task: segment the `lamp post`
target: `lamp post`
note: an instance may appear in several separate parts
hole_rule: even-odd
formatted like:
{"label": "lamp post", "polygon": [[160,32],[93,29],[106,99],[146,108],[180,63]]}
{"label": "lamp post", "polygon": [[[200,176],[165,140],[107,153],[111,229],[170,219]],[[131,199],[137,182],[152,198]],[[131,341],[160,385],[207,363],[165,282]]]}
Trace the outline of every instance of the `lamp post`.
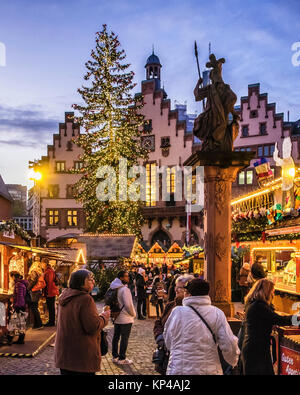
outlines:
{"label": "lamp post", "polygon": [[[29,165],[30,172],[29,175],[29,180],[30,180],[34,181],[34,197],[35,195],[33,206],[34,206],[33,211],[33,232],[37,237],[40,233],[41,217],[41,188],[40,183],[43,177],[41,172],[39,163],[37,161],[31,162],[30,160]],[[38,218],[37,222],[36,223],[36,218]],[[40,242],[39,245],[40,247]]]}

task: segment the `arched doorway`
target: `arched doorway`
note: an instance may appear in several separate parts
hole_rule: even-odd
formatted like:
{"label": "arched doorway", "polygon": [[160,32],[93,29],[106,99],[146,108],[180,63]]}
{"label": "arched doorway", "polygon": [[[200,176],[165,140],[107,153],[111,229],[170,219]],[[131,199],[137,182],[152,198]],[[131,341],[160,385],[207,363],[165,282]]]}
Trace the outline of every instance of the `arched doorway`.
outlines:
{"label": "arched doorway", "polygon": [[170,238],[167,233],[162,230],[158,230],[152,237],[151,242],[151,246],[156,243],[155,242],[159,241],[162,245],[168,249],[169,249],[171,245],[171,241]]}

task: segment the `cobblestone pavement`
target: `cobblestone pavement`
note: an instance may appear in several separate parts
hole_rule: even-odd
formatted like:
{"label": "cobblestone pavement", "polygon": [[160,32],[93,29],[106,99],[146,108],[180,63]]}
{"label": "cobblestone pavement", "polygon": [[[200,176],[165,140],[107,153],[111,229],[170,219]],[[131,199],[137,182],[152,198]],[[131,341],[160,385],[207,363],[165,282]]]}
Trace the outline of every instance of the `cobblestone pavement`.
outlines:
{"label": "cobblestone pavement", "polygon": [[[154,319],[149,319],[142,321],[136,319],[131,332],[127,353],[127,357],[133,360],[133,364],[121,367],[112,362],[111,349],[109,346],[109,353],[104,357],[102,357],[101,370],[98,374],[101,375],[157,375],[158,373],[154,371],[154,366],[152,363],[152,355],[156,345],[154,341],[153,334]],[[15,375],[19,374],[30,375],[56,375],[61,374],[54,364],[54,347],[48,346],[34,358],[18,358],[4,357],[0,358],[0,374]],[[113,326],[111,323],[105,328],[108,332],[108,341],[110,347],[113,334]],[[235,311],[242,310],[243,306],[239,303],[235,303]],[[97,303],[98,311],[102,310],[103,304]]]}
{"label": "cobblestone pavement", "polygon": [[[127,357],[133,360],[133,364],[121,367],[113,363],[110,350],[106,356],[102,357],[101,370],[98,374],[101,375],[147,375],[158,374],[153,370],[154,366],[151,361],[153,352],[155,348],[155,344],[153,336],[153,331],[154,319],[149,319],[142,321],[136,319],[131,332],[127,353]],[[48,346],[34,358],[18,358],[4,357],[0,358],[0,375],[15,375],[19,374],[28,375],[59,375],[60,373],[54,364],[54,347]],[[109,324],[106,328],[108,332],[108,340],[110,346],[113,333],[113,325]],[[98,309],[101,310],[103,305],[97,304]]]}

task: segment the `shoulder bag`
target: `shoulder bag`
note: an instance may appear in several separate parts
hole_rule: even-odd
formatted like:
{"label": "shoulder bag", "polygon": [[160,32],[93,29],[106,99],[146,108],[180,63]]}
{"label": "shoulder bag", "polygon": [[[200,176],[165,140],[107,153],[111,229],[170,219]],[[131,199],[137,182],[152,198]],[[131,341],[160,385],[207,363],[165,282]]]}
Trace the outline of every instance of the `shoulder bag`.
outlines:
{"label": "shoulder bag", "polygon": [[192,306],[187,306],[189,307],[196,313],[205,325],[212,335],[214,342],[216,345],[218,349],[218,352],[224,376],[225,375],[231,375],[233,372],[233,367],[226,362],[223,357],[222,352],[218,346],[217,344],[216,337],[214,333],[206,321],[196,309]]}

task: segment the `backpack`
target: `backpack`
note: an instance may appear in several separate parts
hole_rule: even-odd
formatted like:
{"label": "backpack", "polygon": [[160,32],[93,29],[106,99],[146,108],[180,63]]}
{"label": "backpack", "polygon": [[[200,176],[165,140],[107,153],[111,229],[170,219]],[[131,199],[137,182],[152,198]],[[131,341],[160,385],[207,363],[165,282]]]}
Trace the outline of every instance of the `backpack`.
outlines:
{"label": "backpack", "polygon": [[113,322],[116,320],[124,306],[121,308],[120,308],[118,300],[118,288],[115,289],[109,288],[106,293],[104,297],[104,301],[106,306],[107,304],[110,308],[111,312],[111,318]]}
{"label": "backpack", "polygon": [[42,273],[39,277],[37,282],[31,290],[33,292],[39,291],[45,288],[46,287],[46,283],[44,279],[44,275]]}

